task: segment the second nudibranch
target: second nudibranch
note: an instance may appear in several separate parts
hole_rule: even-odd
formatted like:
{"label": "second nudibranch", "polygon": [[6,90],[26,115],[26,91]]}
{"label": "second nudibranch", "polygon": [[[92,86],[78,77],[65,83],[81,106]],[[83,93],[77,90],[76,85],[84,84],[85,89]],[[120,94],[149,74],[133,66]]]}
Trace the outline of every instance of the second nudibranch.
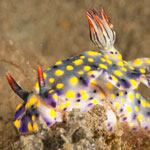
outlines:
{"label": "second nudibranch", "polygon": [[[124,61],[120,53],[114,48],[114,44],[116,37],[113,27],[103,10],[101,10],[99,15],[93,8],[89,11],[86,11],[86,16],[88,20],[90,29],[90,37],[93,43],[99,47],[99,51],[88,51],[72,58],[67,59],[63,61],[59,61],[53,66],[43,72],[39,66],[38,69],[38,81],[35,87],[37,94],[31,92],[27,92],[22,89],[8,73],[7,78],[13,90],[24,100],[24,104],[19,104],[16,110],[14,121],[14,124],[20,132],[37,131],[39,118],[40,117],[44,120],[48,127],[57,122],[61,122],[63,112],[70,111],[74,108],[78,108],[81,112],[90,110],[94,105],[99,104],[106,107],[106,101],[108,101],[116,112],[119,117],[120,122],[127,122],[129,126],[136,130],[137,130],[141,127],[147,130],[150,129],[150,103],[142,97],[138,91],[136,90],[141,82],[150,88],[150,58],[137,59],[133,61],[129,62]],[[114,130],[116,125],[116,115],[109,105],[108,106],[106,111],[107,117],[105,124],[109,131]]]}

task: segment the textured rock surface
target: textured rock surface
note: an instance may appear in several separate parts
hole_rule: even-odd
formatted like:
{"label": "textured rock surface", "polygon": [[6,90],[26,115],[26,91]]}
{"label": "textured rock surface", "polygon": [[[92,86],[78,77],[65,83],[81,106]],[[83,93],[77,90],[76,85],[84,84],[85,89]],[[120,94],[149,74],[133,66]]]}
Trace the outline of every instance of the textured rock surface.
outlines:
{"label": "textured rock surface", "polygon": [[111,149],[117,150],[138,149],[138,148],[143,149],[145,150],[150,148],[149,143],[150,143],[149,134],[142,131],[138,132],[134,132],[134,131],[129,129],[126,125],[119,127],[121,128],[115,131],[117,132],[111,133],[104,129],[106,128],[105,127],[103,123],[106,119],[105,112],[104,108],[98,105],[96,105],[92,110],[88,112],[80,113],[77,109],[65,114],[64,116],[64,120],[62,123],[58,123],[53,126],[50,128],[47,127],[42,124],[41,126],[41,130],[37,133],[33,135],[23,135],[18,138],[16,142],[14,142],[11,148],[14,150],[35,150],[33,149],[42,150],[101,150],[99,149],[106,150],[113,150]]}

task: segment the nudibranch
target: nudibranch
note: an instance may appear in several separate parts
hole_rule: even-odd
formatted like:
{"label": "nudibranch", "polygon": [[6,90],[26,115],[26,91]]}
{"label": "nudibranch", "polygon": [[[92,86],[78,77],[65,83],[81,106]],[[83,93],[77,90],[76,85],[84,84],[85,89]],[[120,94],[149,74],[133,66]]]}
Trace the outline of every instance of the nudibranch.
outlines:
{"label": "nudibranch", "polygon": [[32,91],[30,92],[24,91],[8,73],[7,76],[8,81],[11,87],[18,96],[24,100],[23,104],[19,104],[16,109],[14,120],[14,124],[19,131],[24,133],[38,130],[38,126],[39,116],[45,122],[47,126],[52,126],[54,123],[62,121],[63,112],[70,111],[74,108],[78,108],[81,112],[90,110],[94,105],[98,104],[105,107],[107,102],[112,105],[107,105],[106,113],[107,117],[105,124],[108,130],[111,131],[115,129],[116,125],[116,113],[120,122],[125,122],[132,128],[136,130],[142,128],[146,130],[150,130],[150,103],[142,97],[137,88],[141,82],[150,88],[150,58],[141,58],[128,62],[123,60],[122,56],[114,46],[116,35],[113,29],[113,26],[102,8],[99,14],[95,9],[91,9],[85,13],[88,20],[91,40],[99,49],[99,51],[88,51],[72,58],[69,58],[65,60],[56,62],[52,67],[44,71],[38,66],[38,81],[35,86],[36,93]]}

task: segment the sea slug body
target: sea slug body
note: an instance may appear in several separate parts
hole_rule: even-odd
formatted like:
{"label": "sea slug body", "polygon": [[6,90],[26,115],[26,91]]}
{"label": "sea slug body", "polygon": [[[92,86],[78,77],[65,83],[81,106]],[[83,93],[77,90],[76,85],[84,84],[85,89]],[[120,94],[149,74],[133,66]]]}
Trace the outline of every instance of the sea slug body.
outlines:
{"label": "sea slug body", "polygon": [[150,129],[150,103],[142,97],[137,88],[141,82],[150,88],[150,58],[139,58],[133,61],[126,62],[126,61],[122,59],[122,56],[116,48],[115,50],[114,44],[116,37],[113,27],[103,10],[100,11],[100,15],[96,10],[92,9],[86,12],[86,16],[88,20],[91,40],[99,49],[99,51],[88,51],[72,58],[57,62],[51,68],[44,71],[38,66],[38,81],[35,86],[36,93],[24,91],[8,73],[7,76],[8,81],[11,87],[24,101],[24,103],[17,106],[14,120],[14,124],[20,132],[29,132],[38,130],[38,125],[39,117],[41,117],[48,126],[52,126],[54,123],[62,121],[62,112],[70,111],[74,108],[78,108],[81,112],[90,110],[94,105],[98,104],[102,106],[106,106],[106,101],[111,104],[115,112],[111,108],[109,105],[106,110],[107,118],[105,125],[109,131],[114,131],[116,124],[116,118],[115,111],[116,112],[120,122],[127,122],[129,126],[135,130],[139,130],[139,123],[141,128],[148,130]]}

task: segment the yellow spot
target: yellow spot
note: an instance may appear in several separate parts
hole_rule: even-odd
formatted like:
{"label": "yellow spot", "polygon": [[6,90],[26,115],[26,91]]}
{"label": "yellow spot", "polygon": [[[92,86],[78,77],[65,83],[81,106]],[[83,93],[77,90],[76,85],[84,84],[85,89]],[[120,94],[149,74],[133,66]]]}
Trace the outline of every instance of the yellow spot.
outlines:
{"label": "yellow spot", "polygon": [[53,83],[55,79],[53,78],[49,78],[49,82],[52,83]]}
{"label": "yellow spot", "polygon": [[131,112],[131,107],[129,106],[127,106],[127,111],[130,112]]}
{"label": "yellow spot", "polygon": [[117,102],[116,104],[116,108],[119,109],[120,107],[120,106]]}
{"label": "yellow spot", "polygon": [[120,92],[120,96],[123,96],[123,92]]}
{"label": "yellow spot", "polygon": [[108,59],[106,60],[109,65],[112,65],[112,61]]}
{"label": "yellow spot", "polygon": [[17,119],[14,123],[15,127],[18,128],[20,127],[20,121],[18,120]]}
{"label": "yellow spot", "polygon": [[98,55],[98,52],[90,51],[86,52],[90,55]]}
{"label": "yellow spot", "polygon": [[145,73],[146,72],[145,69],[141,69],[143,68],[139,69],[139,70],[141,73]]}
{"label": "yellow spot", "polygon": [[107,97],[102,93],[101,92],[100,97],[102,99]]}
{"label": "yellow spot", "polygon": [[128,65],[129,69],[134,70],[134,67],[133,67],[129,65],[129,67]]}
{"label": "yellow spot", "polygon": [[123,61],[118,61],[117,65],[118,63],[118,66],[124,66],[124,65]]}
{"label": "yellow spot", "polygon": [[80,56],[81,59],[84,59],[86,57],[84,56]]}
{"label": "yellow spot", "polygon": [[43,73],[43,78],[46,79],[47,75],[46,73]]}
{"label": "yellow spot", "polygon": [[78,74],[81,75],[85,72],[82,71],[79,71]]}
{"label": "yellow spot", "polygon": [[28,109],[30,106],[31,105],[27,102],[25,106],[25,109]]}
{"label": "yellow spot", "polygon": [[96,84],[97,84],[95,80],[94,79],[92,80],[91,78],[91,84],[95,85]]}
{"label": "yellow spot", "polygon": [[133,86],[137,86],[137,84],[136,80],[132,79],[130,81]]}
{"label": "yellow spot", "polygon": [[122,76],[123,75],[122,72],[121,72],[117,70],[116,71],[115,69],[114,74],[118,76]]}
{"label": "yellow spot", "polygon": [[110,83],[107,83],[107,87],[108,89],[112,89],[113,87],[114,86]]}
{"label": "yellow spot", "polygon": [[140,96],[139,93],[136,93],[136,97],[138,100]]}
{"label": "yellow spot", "polygon": [[147,107],[150,108],[150,103],[147,103]]}
{"label": "yellow spot", "polygon": [[118,80],[115,76],[111,75],[112,78],[116,83]]}
{"label": "yellow spot", "polygon": [[99,67],[102,68],[106,69],[107,71],[107,66],[103,64],[100,64]]}
{"label": "yellow spot", "polygon": [[134,123],[131,122],[129,123],[130,127],[133,127]]}
{"label": "yellow spot", "polygon": [[143,107],[146,107],[146,103],[145,100],[141,100],[141,103]]}
{"label": "yellow spot", "polygon": [[80,106],[80,105],[79,101],[77,104],[76,102],[76,106]]}
{"label": "yellow spot", "polygon": [[142,61],[140,59],[136,59],[133,63],[135,65],[141,65]]}
{"label": "yellow spot", "polygon": [[22,105],[23,104],[19,104],[16,108],[16,112],[19,108],[20,110],[20,108]]}
{"label": "yellow spot", "polygon": [[113,54],[112,56],[113,60],[115,57]]}
{"label": "yellow spot", "polygon": [[107,50],[107,47],[104,47],[104,50]]}
{"label": "yellow spot", "polygon": [[35,116],[33,114],[32,119],[33,123],[35,120]]}
{"label": "yellow spot", "polygon": [[115,100],[115,95],[113,93],[111,96],[112,101],[114,98]]}
{"label": "yellow spot", "polygon": [[101,61],[103,62],[107,61],[103,58],[101,58]]}
{"label": "yellow spot", "polygon": [[52,95],[53,99],[57,100],[58,97],[57,94],[53,94],[53,97]]}
{"label": "yellow spot", "polygon": [[32,126],[30,122],[28,124],[28,130],[31,131],[32,131]]}
{"label": "yellow spot", "polygon": [[83,61],[82,59],[78,59],[72,62],[76,65],[80,65],[84,62]]}
{"label": "yellow spot", "polygon": [[56,86],[57,89],[61,89],[64,85],[65,84],[60,83],[59,82]]}
{"label": "yellow spot", "polygon": [[82,96],[85,95],[86,92],[82,90],[81,92],[80,90],[80,93]]}
{"label": "yellow spot", "polygon": [[146,59],[146,63],[150,64],[148,63],[150,63],[150,59]]}
{"label": "yellow spot", "polygon": [[74,69],[73,66],[69,65],[67,67],[66,65],[66,70],[68,70],[69,71]]}
{"label": "yellow spot", "polygon": [[123,87],[118,88],[121,90],[123,90]]}
{"label": "yellow spot", "polygon": [[52,69],[50,68],[45,69],[48,71],[49,71]]}
{"label": "yellow spot", "polygon": [[122,59],[122,56],[120,54],[116,57],[120,60]]}
{"label": "yellow spot", "polygon": [[92,58],[88,58],[88,60],[89,62],[93,62],[95,60]]}
{"label": "yellow spot", "polygon": [[55,91],[54,90],[51,90],[47,93],[51,93]]}
{"label": "yellow spot", "polygon": [[125,65],[127,65],[127,61],[124,61]]}
{"label": "yellow spot", "polygon": [[36,132],[38,129],[38,127],[36,123],[33,123],[33,128]]}
{"label": "yellow spot", "polygon": [[55,74],[56,76],[60,76],[64,74],[64,71],[58,69],[58,70],[55,71]]}
{"label": "yellow spot", "polygon": [[140,114],[139,113],[138,119],[139,121],[142,120],[143,116]]}
{"label": "yellow spot", "polygon": [[35,88],[39,88],[39,84],[40,83],[36,82]]}
{"label": "yellow spot", "polygon": [[128,70],[124,67],[120,68],[125,72]]}
{"label": "yellow spot", "polygon": [[30,97],[28,102],[30,106],[31,105],[34,104],[36,101],[37,100],[36,97]]}
{"label": "yellow spot", "polygon": [[84,100],[88,99],[88,95],[83,95],[82,98]]}
{"label": "yellow spot", "polygon": [[88,71],[92,68],[89,66],[84,66],[84,68],[82,68],[86,71]]}
{"label": "yellow spot", "polygon": [[68,102],[64,105],[67,107],[68,107],[72,104],[69,102]]}
{"label": "yellow spot", "polygon": [[129,93],[129,99],[132,100],[134,99],[134,94],[133,93]]}
{"label": "yellow spot", "polygon": [[106,55],[103,56],[107,59],[108,59],[108,56]]}
{"label": "yellow spot", "polygon": [[59,109],[63,109],[65,106],[66,105],[63,104],[59,105]]}
{"label": "yellow spot", "polygon": [[97,98],[96,100],[95,98],[93,101],[93,104],[97,104],[98,102]]}
{"label": "yellow spot", "polygon": [[66,94],[67,97],[70,98],[74,98],[75,93],[72,91],[68,91]]}
{"label": "yellow spot", "polygon": [[124,99],[122,99],[121,102],[124,103]]}
{"label": "yellow spot", "polygon": [[71,77],[69,81],[71,84],[76,84],[78,82],[78,78],[76,77]]}
{"label": "yellow spot", "polygon": [[90,71],[86,74],[88,75],[92,75],[90,74],[94,73],[94,71]]}
{"label": "yellow spot", "polygon": [[135,106],[135,111],[137,111],[138,113],[139,109],[138,106]]}
{"label": "yellow spot", "polygon": [[56,65],[58,65],[62,64],[62,61],[58,61],[57,63],[56,61]]}
{"label": "yellow spot", "polygon": [[56,117],[56,111],[52,109],[50,111],[50,116],[52,117]]}
{"label": "yellow spot", "polygon": [[40,105],[40,101],[38,101],[36,105],[38,108]]}

